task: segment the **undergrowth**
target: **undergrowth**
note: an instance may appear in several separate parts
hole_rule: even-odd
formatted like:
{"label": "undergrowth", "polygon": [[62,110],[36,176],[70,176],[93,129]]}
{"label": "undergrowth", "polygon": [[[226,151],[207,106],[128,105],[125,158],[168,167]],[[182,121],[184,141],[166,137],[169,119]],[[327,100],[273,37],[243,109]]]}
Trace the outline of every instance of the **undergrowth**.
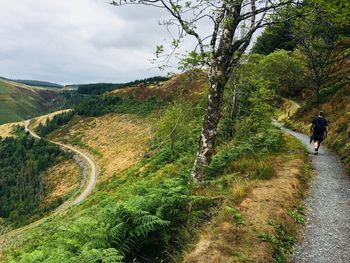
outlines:
{"label": "undergrowth", "polygon": [[[106,96],[95,97],[78,105],[74,110],[79,114],[87,116],[96,116],[111,112],[132,113],[143,115],[154,114],[154,139],[150,142],[150,146],[142,161],[125,171],[98,185],[96,193],[90,197],[81,205],[74,208],[58,218],[53,218],[46,223],[28,232],[24,239],[23,246],[15,251],[7,251],[9,262],[163,262],[170,261],[170,255],[176,258],[194,239],[199,228],[209,222],[222,203],[212,196],[219,194],[232,194],[231,199],[238,200],[245,195],[249,186],[248,179],[267,179],[274,174],[263,162],[270,155],[282,150],[285,143],[280,131],[272,127],[270,121],[271,113],[269,92],[263,87],[257,87],[258,91],[247,94],[246,99],[251,111],[243,111],[235,125],[235,136],[220,140],[220,144],[211,164],[206,170],[210,176],[198,189],[191,184],[191,174],[196,153],[198,140],[201,131],[202,119],[206,101],[205,97],[195,102],[173,101],[159,116],[155,110],[162,106],[155,98],[141,103],[133,98]],[[243,174],[234,172],[229,168],[234,161],[254,160],[252,178],[243,179]],[[231,210],[234,222],[237,226],[243,223],[238,214]],[[84,147],[78,139],[72,142]],[[232,188],[233,182],[237,182],[238,189]],[[209,189],[203,189],[206,184]]]}
{"label": "undergrowth", "polygon": [[289,233],[284,225],[280,224],[273,224],[273,226],[275,230],[275,234],[262,234],[261,237],[263,241],[269,242],[273,246],[274,252],[274,262],[279,263],[287,263],[288,261],[288,255],[292,248],[295,242],[295,240],[293,236]]}

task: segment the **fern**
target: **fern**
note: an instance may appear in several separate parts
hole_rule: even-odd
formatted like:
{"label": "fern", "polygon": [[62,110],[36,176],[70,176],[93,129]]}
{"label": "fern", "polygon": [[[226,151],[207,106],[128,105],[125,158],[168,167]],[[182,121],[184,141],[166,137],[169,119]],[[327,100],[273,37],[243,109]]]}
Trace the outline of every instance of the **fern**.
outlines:
{"label": "fern", "polygon": [[95,263],[123,263],[124,261],[124,257],[120,255],[119,251],[115,249],[111,248],[107,249],[94,249],[87,251],[85,251],[78,257],[76,262]]}

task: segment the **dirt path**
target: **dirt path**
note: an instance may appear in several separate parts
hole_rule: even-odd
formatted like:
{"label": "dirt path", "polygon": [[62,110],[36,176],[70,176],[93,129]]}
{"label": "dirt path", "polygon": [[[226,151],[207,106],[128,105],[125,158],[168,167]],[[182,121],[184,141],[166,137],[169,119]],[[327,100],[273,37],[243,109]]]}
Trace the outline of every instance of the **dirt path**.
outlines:
{"label": "dirt path", "polygon": [[[293,257],[293,262],[322,263],[327,263],[332,262],[337,263],[350,262],[350,178],[344,175],[340,159],[325,148],[321,146],[318,156],[311,155],[312,165],[317,177],[312,181],[309,195],[305,201],[308,213],[306,227],[301,241],[295,247]],[[310,147],[309,138],[305,135],[286,129],[281,128],[286,132],[294,136],[302,142],[305,146]]]}
{"label": "dirt path", "polygon": [[[88,163],[90,170],[90,176],[88,176],[87,181],[88,181],[85,188],[81,194],[73,200],[69,201],[69,203],[63,207],[67,208],[71,207],[69,206],[75,205],[80,203],[87,198],[88,194],[93,190],[96,180],[96,167],[92,159],[84,153],[77,149],[69,145],[67,145],[49,140],[50,142],[70,151],[78,155],[85,161]],[[29,132],[34,138],[40,139],[40,136],[39,136],[28,128],[30,121],[31,120],[28,120],[24,122],[25,126],[25,131]]]}

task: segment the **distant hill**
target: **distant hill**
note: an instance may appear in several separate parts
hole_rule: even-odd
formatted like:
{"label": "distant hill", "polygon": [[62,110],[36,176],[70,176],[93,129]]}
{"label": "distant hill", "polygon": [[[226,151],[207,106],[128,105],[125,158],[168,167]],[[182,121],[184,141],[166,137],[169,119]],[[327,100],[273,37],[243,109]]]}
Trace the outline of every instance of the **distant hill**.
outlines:
{"label": "distant hill", "polygon": [[54,91],[37,89],[31,87],[23,84],[18,84],[18,85],[14,82],[9,81],[2,78],[0,81],[0,124],[18,121],[29,118],[44,114],[48,111],[53,107],[53,101],[59,96],[57,92]]}
{"label": "distant hill", "polygon": [[31,80],[13,79],[9,79],[1,77],[0,78],[0,79],[7,80],[15,82],[24,84],[30,86],[42,87],[55,88],[63,88],[63,85],[62,85],[55,83],[45,81]]}
{"label": "distant hill", "polygon": [[154,76],[156,77],[152,77],[133,81],[125,83],[102,83],[80,84],[75,84],[67,86],[65,87],[69,87],[74,88],[78,90],[78,93],[82,94],[99,95],[109,91],[142,84],[147,85],[152,84],[156,84],[162,82],[167,81],[169,78],[161,76]]}

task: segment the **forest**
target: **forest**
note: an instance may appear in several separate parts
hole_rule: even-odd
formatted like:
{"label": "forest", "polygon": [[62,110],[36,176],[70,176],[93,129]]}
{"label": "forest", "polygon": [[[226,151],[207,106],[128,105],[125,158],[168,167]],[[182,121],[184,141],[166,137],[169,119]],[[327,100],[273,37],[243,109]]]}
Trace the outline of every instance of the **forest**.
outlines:
{"label": "forest", "polygon": [[47,192],[42,175],[44,171],[64,157],[65,159],[65,154],[56,146],[52,145],[44,140],[37,140],[25,133],[23,127],[17,127],[14,132],[18,135],[14,138],[10,137],[5,139],[0,142],[0,172],[1,176],[0,187],[0,217],[6,220],[7,223],[14,226],[19,226],[28,222],[30,217],[44,212],[45,208],[40,207],[41,203]]}

